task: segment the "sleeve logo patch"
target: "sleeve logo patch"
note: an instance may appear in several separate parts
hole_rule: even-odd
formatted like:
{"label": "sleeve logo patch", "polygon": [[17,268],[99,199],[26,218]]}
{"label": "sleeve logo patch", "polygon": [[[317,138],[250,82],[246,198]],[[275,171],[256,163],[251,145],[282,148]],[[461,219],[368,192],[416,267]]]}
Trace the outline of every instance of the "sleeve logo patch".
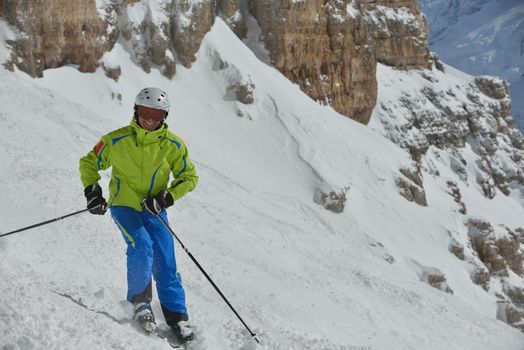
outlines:
{"label": "sleeve logo patch", "polygon": [[100,151],[102,150],[105,145],[103,141],[102,140],[94,147],[94,151],[96,155],[99,155]]}

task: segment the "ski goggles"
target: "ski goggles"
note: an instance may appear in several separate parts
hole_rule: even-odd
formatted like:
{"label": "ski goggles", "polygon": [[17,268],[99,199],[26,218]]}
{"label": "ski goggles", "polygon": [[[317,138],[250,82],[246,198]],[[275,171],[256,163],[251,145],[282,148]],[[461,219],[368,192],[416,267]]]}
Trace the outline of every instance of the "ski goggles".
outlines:
{"label": "ski goggles", "polygon": [[152,119],[156,121],[163,121],[165,118],[167,113],[163,110],[151,108],[143,106],[138,106],[138,108],[137,112],[139,117],[147,120]]}

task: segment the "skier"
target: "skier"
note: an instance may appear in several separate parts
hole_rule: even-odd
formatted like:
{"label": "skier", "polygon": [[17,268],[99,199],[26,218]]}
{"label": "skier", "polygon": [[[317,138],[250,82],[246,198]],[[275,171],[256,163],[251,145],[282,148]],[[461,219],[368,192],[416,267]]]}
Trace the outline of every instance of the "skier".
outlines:
{"label": "skier", "polygon": [[[170,106],[167,94],[158,88],[143,88],[135,98],[134,115],[130,125],[111,132],[104,136],[88,154],[80,159],[80,173],[88,208],[92,214],[104,215],[109,205],[111,215],[127,244],[127,273],[128,289],[127,298],[134,306],[134,318],[148,332],[154,333],[156,329],[155,318],[150,305],[152,298],[152,276],[154,277],[162,310],[167,324],[171,326],[180,342],[185,342],[193,338],[193,332],[188,322],[184,288],[176,264],[173,237],[160,220],[159,215],[168,223],[165,209],[173,205],[175,201],[194,189],[198,181],[195,168],[189,158],[185,144],[181,139],[168,130],[168,126],[165,122]],[[109,188],[109,204],[105,200],[98,182],[100,178],[98,171],[113,167]],[[175,178],[168,184],[171,172]]]}

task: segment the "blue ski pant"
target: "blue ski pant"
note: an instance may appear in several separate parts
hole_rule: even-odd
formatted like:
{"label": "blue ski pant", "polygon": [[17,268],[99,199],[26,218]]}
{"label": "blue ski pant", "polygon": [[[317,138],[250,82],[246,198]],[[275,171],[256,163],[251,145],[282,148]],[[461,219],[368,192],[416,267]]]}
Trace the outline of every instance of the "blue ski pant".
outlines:
{"label": "blue ski pant", "polygon": [[[177,271],[173,236],[164,225],[159,218],[146,212],[139,212],[130,207],[118,206],[112,206],[110,210],[112,217],[122,234],[127,244],[127,277],[128,287],[127,300],[132,302],[135,296],[143,294],[147,289],[151,290],[151,280],[153,275],[156,284],[158,296],[164,312],[169,311],[187,316],[185,294],[180,275]],[[160,215],[168,223],[167,213],[163,210]]]}

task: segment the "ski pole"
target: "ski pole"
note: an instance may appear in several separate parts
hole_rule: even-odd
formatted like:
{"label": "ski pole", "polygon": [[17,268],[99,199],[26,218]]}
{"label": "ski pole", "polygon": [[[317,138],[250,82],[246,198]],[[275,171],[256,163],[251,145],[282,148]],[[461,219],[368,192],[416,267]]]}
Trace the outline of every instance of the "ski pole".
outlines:
{"label": "ski pole", "polygon": [[59,217],[39,223],[19,229],[17,230],[2,234],[0,234],[0,237],[2,237],[10,235],[27,230],[37,227],[41,226],[57,221],[59,221],[65,218],[90,210],[95,209],[101,205],[99,205],[89,209],[85,209],[75,212]]}
{"label": "ski pole", "polygon": [[161,220],[164,225],[176,239],[182,248],[188,255],[202,273],[211,284],[218,293],[233,312],[249,332],[256,342],[259,343],[255,333],[251,331],[251,330],[237,312],[228,300],[206,272],[199,263],[185,246],[176,234],[159,214],[157,217]]}

